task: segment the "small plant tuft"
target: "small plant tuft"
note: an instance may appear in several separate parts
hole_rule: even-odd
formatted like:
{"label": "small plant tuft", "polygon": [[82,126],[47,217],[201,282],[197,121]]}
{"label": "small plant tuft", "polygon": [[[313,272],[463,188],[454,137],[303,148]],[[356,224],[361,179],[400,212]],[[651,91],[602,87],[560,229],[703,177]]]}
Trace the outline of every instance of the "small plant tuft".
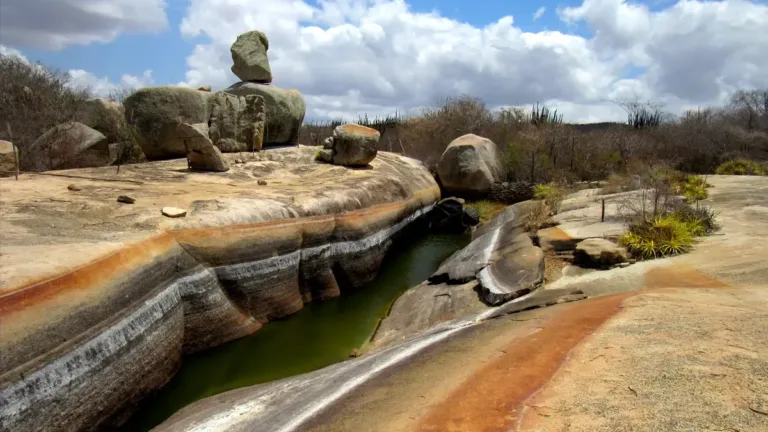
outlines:
{"label": "small plant tuft", "polygon": [[534,187],[534,199],[544,201],[549,207],[553,215],[559,212],[561,205],[566,193],[565,189],[555,183],[549,183],[547,184],[539,184]]}

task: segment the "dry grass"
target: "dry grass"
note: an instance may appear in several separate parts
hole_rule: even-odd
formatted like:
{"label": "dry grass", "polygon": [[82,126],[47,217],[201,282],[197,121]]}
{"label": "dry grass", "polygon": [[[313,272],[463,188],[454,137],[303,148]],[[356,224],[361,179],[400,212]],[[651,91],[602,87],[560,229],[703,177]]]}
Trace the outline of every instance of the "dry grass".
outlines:
{"label": "dry grass", "polygon": [[466,205],[469,207],[474,208],[478,212],[481,224],[486,223],[494,218],[508,206],[503,203],[494,201],[486,200],[479,200],[481,201],[468,202]]}

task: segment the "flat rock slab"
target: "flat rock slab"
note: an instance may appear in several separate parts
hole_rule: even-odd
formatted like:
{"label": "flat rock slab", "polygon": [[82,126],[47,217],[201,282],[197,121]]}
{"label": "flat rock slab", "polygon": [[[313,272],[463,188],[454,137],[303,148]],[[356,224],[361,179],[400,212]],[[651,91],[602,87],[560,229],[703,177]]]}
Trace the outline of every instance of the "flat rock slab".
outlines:
{"label": "flat rock slab", "polygon": [[[341,213],[399,201],[423,194],[425,201],[434,201],[440,196],[435,181],[418,161],[382,151],[367,169],[353,169],[314,162],[315,147],[300,146],[253,153],[224,154],[224,158],[232,162],[236,158],[244,160],[243,164],[230,163],[231,169],[225,173],[198,173],[188,171],[186,159],[169,160],[122,166],[118,175],[115,167],[75,169],[38,174],[21,174],[18,181],[6,178],[0,180],[0,292],[8,290],[70,270],[116,250],[127,243],[143,240],[166,230],[223,226],[264,222],[280,219]],[[169,218],[161,214],[162,207],[175,207],[188,210],[185,218]],[[123,194],[136,199],[133,205],[120,204],[115,199]]]}
{"label": "flat rock slab", "polygon": [[554,227],[546,228],[538,231],[537,235],[540,247],[545,251],[553,251],[557,252],[574,250],[577,244],[587,239],[596,238],[617,238],[627,231],[627,226],[625,223],[613,222],[602,222],[590,223],[587,221],[576,221],[572,222],[566,222]]}

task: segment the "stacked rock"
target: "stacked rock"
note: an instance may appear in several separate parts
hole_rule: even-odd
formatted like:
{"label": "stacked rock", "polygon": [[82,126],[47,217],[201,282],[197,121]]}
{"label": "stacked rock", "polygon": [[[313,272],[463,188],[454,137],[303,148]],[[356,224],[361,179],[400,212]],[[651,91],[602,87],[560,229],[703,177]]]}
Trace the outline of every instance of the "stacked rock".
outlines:
{"label": "stacked rock", "polygon": [[154,160],[184,157],[188,151],[184,143],[186,129],[177,128],[179,122],[194,125],[205,123],[210,125],[209,138],[222,153],[257,151],[263,146],[276,145],[298,145],[299,131],[305,115],[306,107],[303,97],[299,91],[280,88],[271,84],[272,74],[267,55],[269,44],[266,35],[259,31],[250,31],[239,36],[231,48],[233,62],[232,71],[241,81],[222,91],[211,93],[207,87],[198,89],[171,86],[140,89],[125,101],[125,116],[136,128],[140,136],[140,146],[148,159]]}
{"label": "stacked rock", "polygon": [[324,145],[324,150],[318,151],[317,158],[324,161],[338,165],[355,166],[365,166],[371,162],[377,155],[377,148],[380,134],[377,130],[356,124],[351,123],[336,127],[332,136],[325,140]]}
{"label": "stacked rock", "polygon": [[303,97],[299,91],[283,89],[270,84],[273,78],[267,54],[269,43],[267,36],[262,32],[255,30],[240,35],[230,48],[233,61],[232,71],[241,81],[228,88],[223,92],[244,97],[254,95],[263,97],[266,108],[266,122],[264,144],[271,145],[298,144],[299,131],[305,115],[306,107]]}

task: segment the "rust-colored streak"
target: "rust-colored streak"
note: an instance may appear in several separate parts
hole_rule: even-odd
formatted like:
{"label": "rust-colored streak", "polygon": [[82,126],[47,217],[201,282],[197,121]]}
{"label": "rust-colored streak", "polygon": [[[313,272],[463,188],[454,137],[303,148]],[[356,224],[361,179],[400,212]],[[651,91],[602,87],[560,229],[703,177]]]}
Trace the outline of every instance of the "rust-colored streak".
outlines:
{"label": "rust-colored streak", "polygon": [[625,293],[590,300],[564,307],[563,311],[545,324],[540,331],[515,342],[500,356],[482,368],[432,409],[421,421],[416,429],[420,431],[470,431],[477,432],[508,431],[517,423],[525,401],[551,378],[565,360],[569,352],[621,309],[622,301],[638,293]]}
{"label": "rust-colored streak", "polygon": [[62,293],[88,289],[102,284],[121,272],[143,265],[154,257],[165,253],[176,243],[170,235],[164,233],[140,242],[129,245],[98,259],[92,261],[73,270],[48,279],[32,283],[4,294],[0,296],[0,316],[50,299]]}
{"label": "rust-colored streak", "polygon": [[729,288],[729,285],[719,280],[703,274],[692,267],[680,265],[650,268],[644,275],[644,286],[647,288]]}
{"label": "rust-colored streak", "polygon": [[378,134],[377,130],[363,126],[355,124],[347,124],[343,126],[345,131],[345,132],[353,134],[361,135],[366,136],[372,136]]}

